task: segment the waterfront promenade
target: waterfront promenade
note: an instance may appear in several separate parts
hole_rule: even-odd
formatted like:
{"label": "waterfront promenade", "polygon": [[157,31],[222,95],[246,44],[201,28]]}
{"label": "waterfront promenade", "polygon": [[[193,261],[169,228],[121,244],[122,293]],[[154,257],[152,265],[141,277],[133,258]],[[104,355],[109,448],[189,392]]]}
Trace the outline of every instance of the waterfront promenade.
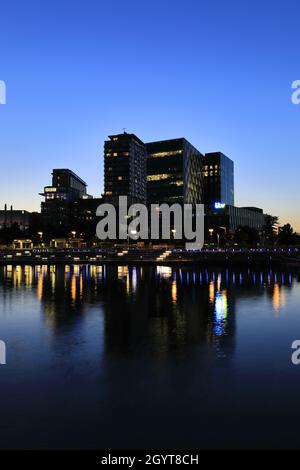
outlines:
{"label": "waterfront promenade", "polygon": [[193,265],[216,264],[220,265],[241,264],[248,264],[252,265],[259,264],[269,265],[276,264],[287,264],[300,266],[300,248],[270,248],[248,249],[233,248],[227,249],[204,249],[200,251],[189,251],[178,249],[140,249],[136,248],[102,249],[54,249],[47,248],[43,249],[18,250],[8,249],[4,249],[0,250],[0,265],[21,264],[35,265],[46,264],[84,264],[88,263],[95,264],[139,264],[176,265],[180,264],[185,265]]}

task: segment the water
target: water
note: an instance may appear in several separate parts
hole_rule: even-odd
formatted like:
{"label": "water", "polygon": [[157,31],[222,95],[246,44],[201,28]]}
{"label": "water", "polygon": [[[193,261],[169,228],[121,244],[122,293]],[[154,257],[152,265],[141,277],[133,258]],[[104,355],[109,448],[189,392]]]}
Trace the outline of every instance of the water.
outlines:
{"label": "water", "polygon": [[156,267],[87,266],[0,267],[0,338],[7,344],[7,365],[0,367],[0,445],[1,449],[26,448],[42,449],[151,448],[289,448],[300,447],[298,432],[300,416],[300,366],[291,364],[291,343],[300,337],[300,285],[297,272],[274,270],[254,271],[248,268],[235,270]]}

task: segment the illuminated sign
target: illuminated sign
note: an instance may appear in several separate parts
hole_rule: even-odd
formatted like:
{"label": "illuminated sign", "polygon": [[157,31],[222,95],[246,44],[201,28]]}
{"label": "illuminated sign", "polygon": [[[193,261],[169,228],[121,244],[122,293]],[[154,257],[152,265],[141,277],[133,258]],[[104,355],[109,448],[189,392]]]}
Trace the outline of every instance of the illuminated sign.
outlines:
{"label": "illuminated sign", "polygon": [[217,209],[224,209],[226,205],[225,203],[217,202],[214,203],[214,208]]}

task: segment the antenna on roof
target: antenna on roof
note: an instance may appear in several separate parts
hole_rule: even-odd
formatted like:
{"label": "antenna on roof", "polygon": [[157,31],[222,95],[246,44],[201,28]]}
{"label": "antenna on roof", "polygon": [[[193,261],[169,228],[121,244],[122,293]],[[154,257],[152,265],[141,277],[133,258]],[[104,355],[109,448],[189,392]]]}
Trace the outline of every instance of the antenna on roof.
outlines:
{"label": "antenna on roof", "polygon": [[124,133],[125,135],[126,133],[126,128],[122,128]]}

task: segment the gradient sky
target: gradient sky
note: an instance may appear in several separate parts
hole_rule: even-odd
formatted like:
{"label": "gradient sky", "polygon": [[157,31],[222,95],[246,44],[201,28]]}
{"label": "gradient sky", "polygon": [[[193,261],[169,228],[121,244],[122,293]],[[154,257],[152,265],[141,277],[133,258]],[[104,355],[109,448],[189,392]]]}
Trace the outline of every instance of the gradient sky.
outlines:
{"label": "gradient sky", "polygon": [[254,205],[280,217],[281,223],[289,222],[300,232],[299,194],[300,181],[300,106],[291,104],[291,82],[300,78],[299,55],[299,25],[300,5],[295,1],[245,1],[153,0],[149,1],[53,0],[10,0],[0,4],[0,79],[7,83],[7,105],[0,107],[0,206],[6,202],[19,209],[38,210],[42,199],[38,194],[51,180],[51,169],[57,167],[72,169],[88,183],[88,192],[98,197],[103,190],[103,143],[108,134],[121,132],[123,127],[146,141],[185,137],[203,153],[220,150],[235,161],[235,201],[237,206]]}

